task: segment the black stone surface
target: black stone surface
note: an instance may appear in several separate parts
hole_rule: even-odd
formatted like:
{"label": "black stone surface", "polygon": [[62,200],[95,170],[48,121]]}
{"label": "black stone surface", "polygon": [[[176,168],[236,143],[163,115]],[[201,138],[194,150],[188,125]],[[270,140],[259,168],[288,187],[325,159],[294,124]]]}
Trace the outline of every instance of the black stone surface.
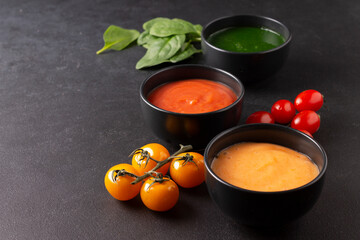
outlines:
{"label": "black stone surface", "polygon": [[[212,1],[105,0],[101,1],[39,0],[1,1],[0,10],[0,239],[212,239],[360,239],[360,173],[359,121],[360,31],[360,2],[356,0],[302,1],[244,1],[234,0]],[[310,88],[317,89],[325,95],[326,105],[319,111],[322,121],[320,131],[314,135],[326,150],[329,158],[329,165],[322,195],[312,210],[298,221],[277,229],[256,229],[237,224],[218,210],[209,197],[205,185],[192,189],[181,189],[179,204],[167,213],[154,213],[143,206],[139,197],[127,202],[115,201],[105,190],[103,180],[106,170],[119,162],[130,162],[128,155],[132,150],[149,142],[161,142],[172,151],[176,150],[155,137],[143,121],[139,106],[139,86],[147,76],[166,65],[140,71],[135,70],[135,65],[145,52],[144,48],[133,46],[121,52],[110,52],[99,56],[94,53],[103,46],[102,34],[110,24],[141,30],[142,23],[154,17],[180,18],[204,25],[215,18],[236,14],[255,14],[268,16],[282,21],[292,30],[293,38],[289,59],[282,70],[274,79],[247,88],[241,124],[254,111],[269,110],[273,102],[280,98],[293,99],[300,91]],[[199,55],[183,63],[203,63]]]}

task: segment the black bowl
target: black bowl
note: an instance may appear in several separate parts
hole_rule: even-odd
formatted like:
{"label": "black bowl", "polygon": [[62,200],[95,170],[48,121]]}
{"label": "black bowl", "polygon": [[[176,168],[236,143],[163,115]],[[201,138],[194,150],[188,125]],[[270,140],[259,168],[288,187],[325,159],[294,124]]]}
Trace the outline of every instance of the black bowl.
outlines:
{"label": "black bowl", "polygon": [[[288,56],[289,48],[292,36],[289,30],[285,25],[278,21],[264,16],[242,15],[236,15],[238,16],[222,17],[211,22],[202,30],[202,49],[204,54],[205,62],[209,65],[225,70],[233,74],[246,84],[248,83],[266,79],[271,77],[278,72],[283,65]],[[274,31],[280,34],[285,38],[285,42],[281,45],[275,48],[266,51],[249,53],[232,52],[218,48],[210,44],[207,40],[211,34],[223,29],[231,27],[264,27]]]}
{"label": "black bowl", "polygon": [[[140,90],[141,104],[142,112],[146,122],[157,136],[162,139],[173,144],[190,144],[196,149],[203,149],[214,136],[224,130],[236,125],[240,121],[244,92],[244,88],[241,82],[234,76],[222,70],[207,66],[199,65],[177,65],[162,70],[154,74],[145,80],[141,86]],[[230,105],[222,109],[211,112],[196,114],[186,114],[167,111],[159,108],[150,103],[147,99],[150,92],[157,87],[163,84],[174,81],[195,78],[216,81],[224,84],[228,86],[234,91],[237,96],[236,101]]]}
{"label": "black bowl", "polygon": [[[324,176],[327,166],[327,157],[323,148],[313,139],[307,135],[291,128],[276,124],[250,124],[235,127],[221,133],[214,138],[205,149],[206,182],[209,193],[212,199],[223,212],[243,224],[254,226],[265,226],[282,225],[298,218],[310,210],[317,200],[321,192],[324,180]],[[310,157],[318,167],[320,171],[319,175],[311,182],[303,186],[290,190],[274,192],[264,192],[248,190],[237,187],[224,181],[220,178],[212,171],[211,166],[214,157],[223,149],[239,142],[266,142],[281,145],[302,153]]]}

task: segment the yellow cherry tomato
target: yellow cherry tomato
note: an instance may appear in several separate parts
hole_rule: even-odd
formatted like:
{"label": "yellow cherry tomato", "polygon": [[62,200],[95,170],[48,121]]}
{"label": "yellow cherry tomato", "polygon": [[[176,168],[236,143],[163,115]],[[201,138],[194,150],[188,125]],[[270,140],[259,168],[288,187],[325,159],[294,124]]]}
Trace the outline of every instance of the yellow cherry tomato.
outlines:
{"label": "yellow cherry tomato", "polygon": [[186,158],[183,160],[175,159],[171,162],[170,171],[170,175],[173,180],[180,186],[186,188],[191,188],[199,185],[204,182],[205,178],[205,173],[204,158],[201,154],[194,152],[185,152],[176,156]]}
{"label": "yellow cherry tomato", "polygon": [[104,182],[107,190],[114,198],[122,201],[126,201],[131,199],[138,195],[142,184],[140,182],[134,185],[130,183],[135,180],[135,177],[124,174],[125,175],[118,175],[118,171],[124,170],[133,174],[138,175],[138,173],[135,168],[129,164],[123,163],[114,166],[109,169],[105,176]]}
{"label": "yellow cherry tomato", "polygon": [[159,211],[161,212],[169,210],[175,206],[179,198],[179,189],[175,182],[168,178],[164,177],[162,182],[158,182],[152,177],[145,181],[142,187],[141,186],[140,194],[142,201],[146,207],[154,211]]}
{"label": "yellow cherry tomato", "polygon": [[[151,159],[154,159],[158,161],[162,161],[168,158],[170,155],[168,151],[165,147],[160,144],[156,143],[151,143],[146,145],[135,151],[132,157],[132,165],[137,171],[140,175],[142,175],[146,172],[150,171],[151,170],[155,167],[157,163]],[[166,175],[168,171],[170,164],[170,162],[155,171],[162,173],[164,175]],[[147,162],[147,158],[149,157],[153,158],[148,160]]]}

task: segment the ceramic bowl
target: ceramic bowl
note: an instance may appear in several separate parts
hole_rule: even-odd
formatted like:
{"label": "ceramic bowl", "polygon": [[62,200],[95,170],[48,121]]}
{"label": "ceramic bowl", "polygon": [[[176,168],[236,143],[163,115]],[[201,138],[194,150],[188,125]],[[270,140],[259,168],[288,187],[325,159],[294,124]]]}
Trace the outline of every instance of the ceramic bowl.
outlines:
{"label": "ceramic bowl", "polygon": [[[266,226],[281,225],[294,220],[300,217],[310,210],[316,202],[322,190],[327,164],[327,157],[325,152],[319,143],[307,135],[291,128],[276,124],[249,124],[235,127],[227,130],[217,135],[207,146],[204,153],[206,172],[206,183],[210,196],[219,208],[227,215],[239,222],[247,225],[256,226]],[[217,176],[210,167],[214,158],[221,150],[239,142],[263,142],[277,144],[294,150],[309,156],[318,167],[320,172],[318,176],[306,185],[290,190],[274,192],[264,192],[247,190],[233,185],[226,182]]]}
{"label": "ceramic bowl", "polygon": [[[273,76],[281,69],[287,58],[292,37],[290,30],[282,23],[272,18],[262,16],[246,15],[238,15],[236,16],[222,17],[211,22],[204,27],[202,33],[202,48],[206,64],[222,69],[231,73],[238,77],[244,84],[264,80]],[[208,39],[210,35],[218,31],[231,27],[264,27],[278,33],[284,37],[285,41],[283,44],[277,47],[266,51],[249,53],[233,52],[221,49],[209,43]]]}
{"label": "ceramic bowl", "polygon": [[[234,76],[222,70],[212,67],[201,65],[190,64],[188,65],[179,65],[166,68],[159,71],[147,78],[141,85],[140,90],[141,108],[145,121],[155,134],[160,138],[175,145],[182,144],[189,144],[198,149],[203,149],[214,136],[224,130],[234,126],[239,122],[241,115],[243,99],[245,90],[242,83]],[[148,101],[148,96],[151,91],[163,84],[184,79],[205,79],[219,82],[228,86],[234,91],[237,97],[236,101],[230,105],[217,111],[195,114],[187,114],[168,111],[157,107]]]}

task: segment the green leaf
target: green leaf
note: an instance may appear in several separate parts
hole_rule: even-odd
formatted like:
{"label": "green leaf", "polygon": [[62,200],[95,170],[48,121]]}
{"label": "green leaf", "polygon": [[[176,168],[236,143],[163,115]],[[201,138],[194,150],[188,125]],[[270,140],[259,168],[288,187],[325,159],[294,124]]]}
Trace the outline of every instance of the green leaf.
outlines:
{"label": "green leaf", "polygon": [[176,19],[176,18],[171,20],[169,19],[162,19],[162,21],[155,21],[151,26],[149,33],[154,36],[161,37],[165,37],[177,34],[185,34],[195,32],[196,34],[198,30],[194,27],[194,25],[187,21],[180,19]]}
{"label": "green leaf", "polygon": [[198,24],[199,25],[194,25],[194,27],[196,30],[196,32],[188,33],[187,36],[187,40],[191,41],[192,42],[201,42],[201,38],[202,26]]}
{"label": "green leaf", "polygon": [[194,28],[196,29],[197,34],[201,37],[201,34],[203,27],[199,24],[195,25],[194,24]]}
{"label": "green leaf", "polygon": [[185,27],[183,28],[188,28],[189,30],[190,31],[191,29],[191,32],[187,32],[190,33],[198,33],[200,37],[202,29],[202,26],[199,24],[197,24],[195,25],[187,21],[182,19],[175,18],[173,19],[172,20],[178,23],[183,25]]}
{"label": "green leaf", "polygon": [[150,44],[146,44],[142,45],[143,47],[147,49],[150,48]]}
{"label": "green leaf", "polygon": [[197,49],[190,43],[197,41],[201,41],[201,36],[202,26],[198,24],[196,25],[184,20],[175,18],[173,19],[160,17],[149,20],[142,25],[144,30],[141,34],[136,30],[126,29],[112,25],[104,32],[104,47],[96,52],[99,54],[107,50],[121,50],[127,47],[131,43],[136,40],[138,45],[147,49],[146,54],[136,63],[136,69],[139,69],[152,66],[166,62],[171,62],[176,63],[192,56],[193,54],[201,52],[201,50]]}
{"label": "green leaf", "polygon": [[114,25],[110,25],[104,33],[103,37],[104,41],[104,47],[96,52],[98,54],[110,49],[119,51],[123,49],[129,45],[129,44],[137,39],[140,34],[137,30],[135,30],[125,29]]}
{"label": "green leaf", "polygon": [[188,58],[194,54],[202,52],[201,50],[195,48],[194,45],[190,44],[183,50],[179,50],[177,54],[170,58],[170,62],[174,63],[179,62]]}
{"label": "green leaf", "polygon": [[159,18],[155,18],[148,21],[143,24],[143,28],[144,30],[149,32],[151,28],[155,23],[165,21],[170,20],[169,18],[157,17]]}
{"label": "green leaf", "polygon": [[159,39],[153,41],[149,46],[148,44],[148,49],[145,55],[138,61],[136,65],[136,69],[139,69],[152,66],[157,65],[161,63],[169,61],[170,58],[175,55],[182,46],[185,41],[185,35],[174,35],[174,36],[163,38],[157,38]]}
{"label": "green leaf", "polygon": [[186,40],[192,42],[201,42],[201,37],[196,33],[190,33],[186,35]]}
{"label": "green leaf", "polygon": [[148,31],[145,31],[141,33],[137,40],[137,44],[142,46],[150,44],[151,42],[158,39],[159,38],[151,35],[150,35]]}

